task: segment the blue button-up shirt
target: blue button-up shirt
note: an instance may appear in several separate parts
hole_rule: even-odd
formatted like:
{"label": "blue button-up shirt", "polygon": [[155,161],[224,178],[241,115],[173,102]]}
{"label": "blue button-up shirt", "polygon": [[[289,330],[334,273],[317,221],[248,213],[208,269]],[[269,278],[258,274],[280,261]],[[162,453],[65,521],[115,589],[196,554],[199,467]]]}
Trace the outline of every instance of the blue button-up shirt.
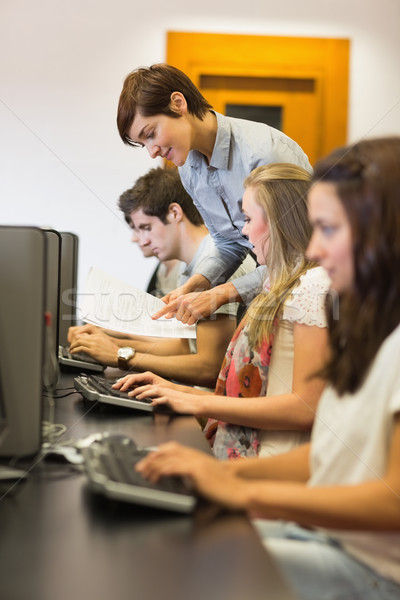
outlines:
{"label": "blue button-up shirt", "polygon": [[[241,233],[244,223],[244,216],[241,210],[241,206],[244,189],[243,182],[253,169],[261,165],[280,162],[294,163],[312,172],[308,158],[297,143],[281,132],[265,124],[229,117],[216,113],[218,127],[216,139],[212,156],[209,165],[204,155],[195,150],[191,150],[185,163],[179,170],[182,183],[193,200],[214,240],[216,247],[214,253],[205,258],[199,266],[197,272],[203,274],[214,286],[225,281],[237,269],[251,247],[251,243]],[[259,292],[265,274],[265,267],[259,267],[256,271],[236,280],[234,285],[246,303]]]}

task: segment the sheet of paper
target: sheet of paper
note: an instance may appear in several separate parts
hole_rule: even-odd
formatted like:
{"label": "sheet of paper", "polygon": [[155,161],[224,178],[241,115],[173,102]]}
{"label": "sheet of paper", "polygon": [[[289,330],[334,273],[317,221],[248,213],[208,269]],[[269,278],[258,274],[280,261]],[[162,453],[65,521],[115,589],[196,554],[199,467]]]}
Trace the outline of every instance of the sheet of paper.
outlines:
{"label": "sheet of paper", "polygon": [[165,305],[163,301],[118,279],[96,267],[92,267],[89,272],[83,294],[79,294],[78,303],[78,316],[82,321],[123,333],[149,336],[181,338],[196,338],[196,326],[190,326],[183,324],[175,318],[171,319],[162,318],[157,320],[150,318],[153,314]]}

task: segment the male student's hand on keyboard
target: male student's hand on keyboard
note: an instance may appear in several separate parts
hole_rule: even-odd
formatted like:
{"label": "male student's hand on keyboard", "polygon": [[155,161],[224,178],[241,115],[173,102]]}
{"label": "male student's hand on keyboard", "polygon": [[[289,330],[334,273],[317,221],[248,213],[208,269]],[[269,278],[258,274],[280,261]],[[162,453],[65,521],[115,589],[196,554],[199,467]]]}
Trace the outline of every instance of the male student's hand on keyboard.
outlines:
{"label": "male student's hand on keyboard", "polygon": [[82,333],[76,336],[72,342],[70,347],[70,351],[72,355],[79,352],[85,352],[102,364],[114,367],[118,367],[118,360],[117,355],[119,346],[115,343],[111,337],[106,334],[101,332],[97,333]]}
{"label": "male student's hand on keyboard", "polygon": [[94,325],[90,324],[87,324],[79,326],[74,326],[70,327],[68,331],[68,335],[67,339],[70,344],[80,335],[84,333],[88,334],[92,334],[100,332],[101,330],[100,328]]}

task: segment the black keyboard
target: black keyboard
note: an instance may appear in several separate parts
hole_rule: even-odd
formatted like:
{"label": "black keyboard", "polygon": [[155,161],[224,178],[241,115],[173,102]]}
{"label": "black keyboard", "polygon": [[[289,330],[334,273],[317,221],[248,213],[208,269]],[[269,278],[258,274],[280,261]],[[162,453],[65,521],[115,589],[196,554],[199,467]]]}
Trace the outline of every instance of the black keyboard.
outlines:
{"label": "black keyboard", "polygon": [[82,373],[74,379],[74,387],[87,400],[94,402],[127,408],[140,411],[153,412],[152,399],[150,398],[137,399],[128,395],[128,391],[123,392],[112,387],[116,380],[115,378],[111,379],[105,378],[104,376],[84,373]]}
{"label": "black keyboard", "polygon": [[[118,380],[116,379],[108,379],[102,376],[94,375],[88,375],[87,380],[99,393],[121,398],[132,399],[128,395],[128,391],[122,391],[112,388],[113,384]],[[140,402],[151,404],[153,398],[145,398],[140,400]]]}
{"label": "black keyboard", "polygon": [[70,353],[69,348],[65,346],[60,346],[60,351],[63,358],[65,359],[81,361],[88,363],[99,364],[98,361],[85,352],[81,352],[75,353],[74,354]]}
{"label": "black keyboard", "polygon": [[196,499],[183,479],[178,477],[164,477],[156,483],[152,483],[142,477],[140,473],[136,471],[135,466],[139,460],[148,454],[149,450],[138,448],[131,438],[123,435],[105,433],[101,438],[82,450],[89,479],[96,490],[116,499],[184,512],[188,512],[193,509]]}

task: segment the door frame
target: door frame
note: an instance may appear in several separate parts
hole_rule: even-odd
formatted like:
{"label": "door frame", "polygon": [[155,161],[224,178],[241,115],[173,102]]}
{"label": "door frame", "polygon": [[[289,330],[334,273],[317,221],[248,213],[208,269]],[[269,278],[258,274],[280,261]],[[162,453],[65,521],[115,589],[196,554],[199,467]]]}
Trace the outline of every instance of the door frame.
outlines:
{"label": "door frame", "polygon": [[[177,67],[186,73],[208,100],[207,89],[202,88],[201,80],[204,75],[216,76],[265,78],[273,80],[313,80],[315,97],[315,141],[310,157],[313,161],[328,153],[336,147],[347,143],[349,59],[350,43],[349,39],[314,38],[181,32],[169,31],[167,35],[167,62]],[[297,135],[294,139],[302,146],[302,139],[296,139]],[[291,136],[289,130],[284,132]]]}

